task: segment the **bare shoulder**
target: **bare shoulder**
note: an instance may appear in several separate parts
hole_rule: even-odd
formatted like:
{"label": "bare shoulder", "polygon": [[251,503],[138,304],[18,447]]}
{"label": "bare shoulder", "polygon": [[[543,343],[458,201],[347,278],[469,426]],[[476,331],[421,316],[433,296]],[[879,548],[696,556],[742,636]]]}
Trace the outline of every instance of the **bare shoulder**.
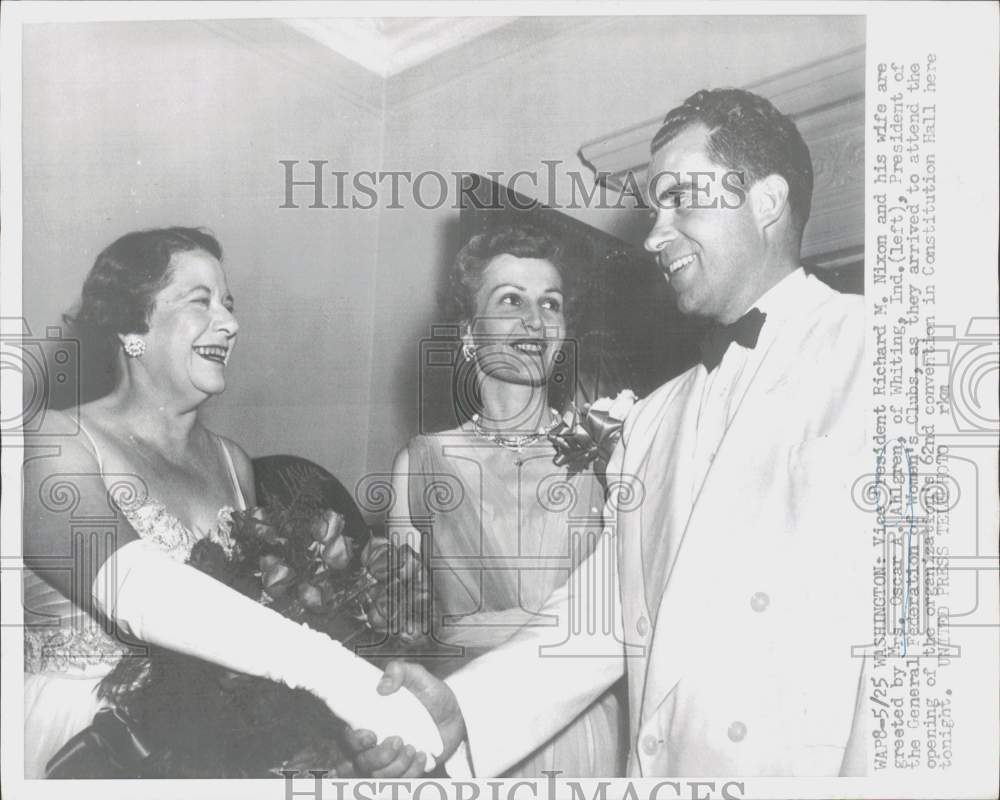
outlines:
{"label": "bare shoulder", "polygon": [[242,465],[249,469],[252,469],[252,459],[240,445],[232,439],[226,436],[219,434],[212,434],[218,437],[224,444],[232,457],[235,465],[239,470]]}
{"label": "bare shoulder", "polygon": [[219,434],[212,434],[218,437],[222,442],[232,458],[235,470],[242,486],[246,490],[247,486],[253,486],[253,466],[252,459],[242,447],[236,442],[230,438]]}
{"label": "bare shoulder", "polygon": [[469,432],[461,426],[449,430],[431,433],[424,433],[414,436],[401,449],[397,454],[394,463],[394,472],[397,464],[405,467],[410,461],[421,459],[421,454],[449,443],[459,441],[464,437],[469,437]]}
{"label": "bare shoulder", "polygon": [[92,471],[99,474],[99,456],[92,440],[81,426],[81,408],[64,410],[47,410],[41,424],[26,437],[24,462],[27,470],[29,464],[35,467],[45,464],[46,473],[54,469],[65,472]]}
{"label": "bare shoulder", "polygon": [[452,438],[469,435],[470,430],[462,426],[458,426],[451,429],[434,432],[422,433],[415,436],[411,439],[411,443],[419,440],[426,441],[431,441]]}
{"label": "bare shoulder", "polygon": [[393,460],[392,469],[393,476],[405,476],[408,470],[409,464],[409,443],[399,450]]}
{"label": "bare shoulder", "polygon": [[103,451],[107,449],[128,449],[127,440],[127,431],[125,425],[126,415],[106,398],[102,398],[80,406],[76,411],[80,427],[88,442],[92,441]]}
{"label": "bare shoulder", "polygon": [[[412,462],[421,462],[421,453],[431,447],[435,437],[447,434],[418,434],[410,439],[395,455],[392,466],[392,475],[395,482],[402,481],[405,486],[410,471]],[[452,432],[460,432],[459,428]]]}
{"label": "bare shoulder", "polygon": [[393,461],[391,478],[396,499],[395,508],[398,510],[406,505],[409,492],[409,484],[411,476],[422,476],[427,469],[431,451],[442,446],[451,436],[451,442],[462,436],[467,436],[467,432],[460,427],[447,431],[429,434],[419,434],[410,439],[397,453]]}
{"label": "bare shoulder", "polygon": [[452,437],[468,435],[469,431],[464,426],[459,426],[451,429],[430,434],[425,434],[425,438],[446,437]]}
{"label": "bare shoulder", "polygon": [[25,538],[26,552],[49,553],[59,545],[50,537],[65,529],[65,513],[72,510],[82,515],[107,516],[111,510],[100,457],[92,442],[79,426],[79,417],[74,409],[70,411],[50,412],[53,416],[45,420],[47,435],[36,436],[24,449],[23,474],[23,510],[26,530],[32,533]]}

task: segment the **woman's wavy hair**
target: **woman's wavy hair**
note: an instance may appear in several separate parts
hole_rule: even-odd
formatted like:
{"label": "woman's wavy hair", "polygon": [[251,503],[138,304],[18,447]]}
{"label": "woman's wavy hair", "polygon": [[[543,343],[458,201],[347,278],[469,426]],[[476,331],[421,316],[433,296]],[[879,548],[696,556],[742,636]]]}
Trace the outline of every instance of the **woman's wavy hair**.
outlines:
{"label": "woman's wavy hair", "polygon": [[[174,256],[182,252],[203,251],[221,261],[223,255],[221,246],[215,237],[204,229],[184,227],[170,227],[130,232],[115,240],[98,255],[83,284],[80,300],[75,310],[62,316],[83,344],[82,366],[89,374],[89,386],[109,390],[114,373],[115,353],[119,345],[118,334],[147,332],[155,296],[170,281]],[[88,395],[100,395],[99,391],[84,391]]]}
{"label": "woman's wavy hair", "polygon": [[100,253],[84,282],[77,311],[66,318],[78,325],[87,325],[113,336],[120,333],[144,333],[148,331],[148,323],[155,295],[169,282],[173,257],[181,252],[202,251],[222,260],[222,248],[215,237],[202,229],[178,227],[131,232],[120,237]]}
{"label": "woman's wavy hair", "polygon": [[548,231],[526,224],[506,226],[473,236],[458,253],[450,271],[442,299],[442,303],[447,319],[464,324],[470,323],[476,315],[476,295],[481,287],[485,270],[495,257],[506,254],[519,258],[543,259],[549,261],[559,274],[563,285],[564,309],[568,332],[572,333],[579,315],[578,278],[579,266],[577,257],[571,253],[563,241]]}

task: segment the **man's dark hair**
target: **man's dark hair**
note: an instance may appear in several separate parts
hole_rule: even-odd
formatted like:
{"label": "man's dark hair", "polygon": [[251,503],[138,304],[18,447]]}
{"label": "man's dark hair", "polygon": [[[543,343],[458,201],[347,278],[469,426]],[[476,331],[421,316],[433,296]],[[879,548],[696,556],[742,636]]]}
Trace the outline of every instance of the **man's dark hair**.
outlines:
{"label": "man's dark hair", "polygon": [[780,112],[767,100],[748,91],[737,89],[700,90],[692,95],[681,105],[668,112],[661,127],[652,140],[651,150],[653,154],[690,126],[701,124],[707,128],[706,152],[714,161],[730,169],[743,172],[746,187],[771,174],[781,175],[789,185],[789,204],[793,220],[800,236],[809,217],[813,187],[813,170],[809,150],[792,120]]}

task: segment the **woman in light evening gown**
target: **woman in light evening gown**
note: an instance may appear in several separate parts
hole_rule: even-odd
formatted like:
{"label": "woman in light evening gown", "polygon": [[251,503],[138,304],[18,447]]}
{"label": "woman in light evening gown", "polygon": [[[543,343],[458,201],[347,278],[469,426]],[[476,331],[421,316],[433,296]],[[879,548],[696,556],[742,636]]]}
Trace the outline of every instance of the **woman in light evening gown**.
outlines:
{"label": "woman in light evening gown", "polygon": [[[231,512],[255,504],[251,461],[237,444],[207,429],[199,418],[204,402],[225,390],[227,367],[239,330],[217,240],[200,229],[170,228],[129,233],[100,253],[84,284],[75,323],[99,336],[113,353],[117,377],[110,394],[65,413],[49,412],[43,424],[61,434],[44,437],[53,447],[31,453],[25,460],[24,525],[25,591],[25,776],[44,778],[51,758],[77,733],[88,726],[103,704],[96,691],[100,681],[142,641],[165,647],[242,672],[310,690],[341,716],[371,728],[376,706],[392,718],[395,730],[405,715],[417,725],[434,727],[413,696],[394,710],[373,699],[379,672],[327,637],[292,622],[185,564],[194,543],[205,537],[230,550]],[[375,673],[370,686],[358,686],[367,669]]]}
{"label": "woman in light evening gown", "polygon": [[[479,650],[497,646],[526,624],[545,624],[534,615],[554,589],[565,582],[574,565],[589,554],[593,540],[585,534],[600,532],[604,497],[602,485],[590,469],[572,474],[553,465],[554,449],[545,434],[560,418],[549,402],[550,383],[567,331],[567,315],[573,308],[572,269],[559,242],[545,232],[527,227],[513,227],[473,237],[457,256],[449,281],[449,303],[462,331],[464,365],[454,383],[456,407],[476,410],[460,427],[437,434],[416,436],[397,456],[393,471],[395,504],[389,516],[390,532],[416,540],[431,566],[434,602],[433,627],[438,640]],[[511,769],[505,777],[543,777],[543,771],[558,770],[565,776],[594,777],[622,775],[621,705],[615,692],[607,692],[555,738]]]}

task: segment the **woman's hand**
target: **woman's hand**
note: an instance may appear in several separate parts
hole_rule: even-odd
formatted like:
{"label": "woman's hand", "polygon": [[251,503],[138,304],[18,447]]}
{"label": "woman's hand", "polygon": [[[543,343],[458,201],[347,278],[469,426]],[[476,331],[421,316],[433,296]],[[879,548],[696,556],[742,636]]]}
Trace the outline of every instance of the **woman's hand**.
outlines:
{"label": "woman's hand", "polygon": [[[439,729],[445,747],[439,761],[443,762],[453,753],[465,736],[465,722],[453,692],[444,682],[436,678],[420,665],[408,662],[394,661],[389,663],[377,688],[378,694],[391,694],[402,687],[408,688],[425,706]],[[347,734],[348,745],[355,750],[355,764],[360,771],[381,779],[420,777],[424,772],[426,756],[394,735],[379,743],[372,732],[364,730],[349,730]]]}

